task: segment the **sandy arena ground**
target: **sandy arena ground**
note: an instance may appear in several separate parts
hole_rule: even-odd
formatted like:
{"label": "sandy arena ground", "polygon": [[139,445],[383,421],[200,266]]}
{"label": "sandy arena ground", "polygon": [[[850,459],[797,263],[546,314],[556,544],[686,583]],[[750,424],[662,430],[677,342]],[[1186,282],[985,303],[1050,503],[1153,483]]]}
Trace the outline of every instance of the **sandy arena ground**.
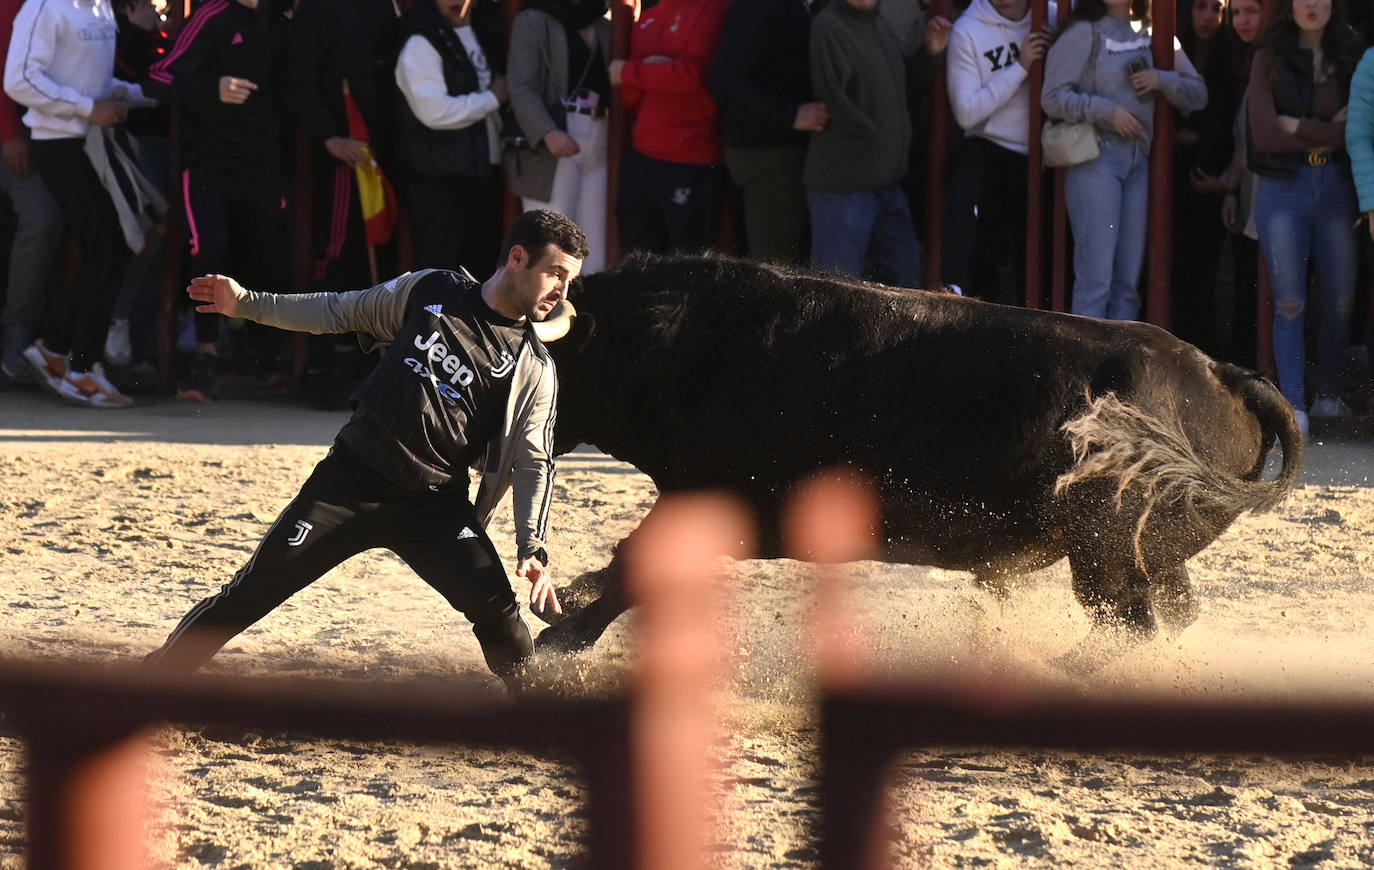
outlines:
{"label": "sandy arena ground", "polygon": [[[230,401],[207,407],[148,401],[122,413],[70,409],[34,392],[0,393],[0,607],[8,627],[0,637],[2,657],[128,663],[157,646],[188,607],[226,581],[325,451],[344,416],[281,405]],[[1352,868],[1374,866],[1374,759],[1279,760],[1254,757],[1153,757],[969,749],[911,753],[892,774],[898,865],[913,867],[1127,867]],[[452,747],[381,746],[169,725],[154,740],[164,765],[151,784],[155,805],[150,850],[163,865],[189,868],[574,867],[587,829],[577,771],[559,759]],[[1161,692],[1188,699],[1374,697],[1374,441],[1313,444],[1301,488],[1278,512],[1243,518],[1190,564],[1201,601],[1201,618],[1178,638],[1161,638],[1070,688],[1083,692]],[[808,617],[807,566],[786,560],[730,565],[737,604],[726,628],[737,658],[713,780],[723,812],[713,829],[713,865],[724,868],[800,868],[817,866],[817,731],[801,627]],[[368,553],[334,571],[228,646],[210,666],[220,673],[443,681],[499,697],[465,622],[389,553]],[[887,670],[962,662],[1063,689],[1066,681],[1048,664],[1087,630],[1062,563],[1037,575],[1004,607],[955,572],[865,563],[856,566],[852,603],[864,642]],[[656,497],[648,478],[592,450],[562,458],[555,503],[555,567],[564,582],[607,561],[609,548],[635,526]],[[634,616],[622,617],[593,649],[566,664],[568,682],[593,695],[616,691],[633,663]],[[0,869],[23,866],[22,746],[0,718]],[[507,511],[492,536],[508,557],[513,545]]]}

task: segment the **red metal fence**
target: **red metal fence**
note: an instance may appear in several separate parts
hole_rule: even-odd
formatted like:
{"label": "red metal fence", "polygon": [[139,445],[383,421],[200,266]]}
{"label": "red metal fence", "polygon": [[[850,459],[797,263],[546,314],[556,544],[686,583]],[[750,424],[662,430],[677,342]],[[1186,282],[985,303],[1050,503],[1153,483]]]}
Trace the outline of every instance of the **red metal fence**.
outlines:
{"label": "red metal fence", "polygon": [[[350,739],[453,743],[559,753],[579,763],[588,793],[587,867],[694,868],[707,866],[705,769],[712,732],[711,695],[719,684],[727,647],[716,634],[725,591],[714,582],[721,555],[748,555],[751,525],[732,502],[709,496],[663,498],[627,546],[631,598],[639,605],[637,670],[625,695],[607,700],[528,696],[509,705],[404,685],[180,677],[172,680],[142,672],[0,663],[0,705],[27,743],[28,858],[30,870],[114,870],[143,867],[141,773],[145,748],[138,734],[160,722],[195,722]],[[817,562],[816,622],[811,631],[820,686],[822,865],[827,868],[885,867],[884,774],[899,751],[915,748],[989,746],[1104,751],[1372,755],[1374,751],[1374,704],[1314,705],[1089,699],[1036,694],[1003,678],[940,680],[927,675],[904,683],[872,680],[842,600],[846,576],[838,563],[871,555],[875,512],[863,486],[843,477],[823,478],[803,489],[790,510],[788,548]]]}

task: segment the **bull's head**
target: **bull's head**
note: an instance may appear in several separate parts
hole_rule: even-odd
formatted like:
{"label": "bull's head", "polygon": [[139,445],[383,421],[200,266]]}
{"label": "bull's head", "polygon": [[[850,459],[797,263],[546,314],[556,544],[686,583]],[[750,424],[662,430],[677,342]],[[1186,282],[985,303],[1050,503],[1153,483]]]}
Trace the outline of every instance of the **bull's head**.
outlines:
{"label": "bull's head", "polygon": [[577,310],[571,301],[564,299],[544,321],[535,325],[535,331],[546,345],[558,368],[559,384],[559,396],[554,444],[554,452],[561,455],[592,438],[587,425],[587,404],[595,394],[596,384],[590,377],[582,357],[595,331],[595,320],[589,312]]}

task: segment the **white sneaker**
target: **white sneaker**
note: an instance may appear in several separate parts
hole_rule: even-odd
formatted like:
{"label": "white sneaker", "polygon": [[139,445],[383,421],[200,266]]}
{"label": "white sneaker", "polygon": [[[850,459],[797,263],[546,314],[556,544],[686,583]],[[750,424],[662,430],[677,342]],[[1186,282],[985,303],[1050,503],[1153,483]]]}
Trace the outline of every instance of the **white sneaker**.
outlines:
{"label": "white sneaker", "polygon": [[111,321],[103,351],[104,359],[112,366],[128,366],[132,361],[132,353],[130,337],[130,327],[128,319],[116,319]]}
{"label": "white sneaker", "polygon": [[1310,408],[1310,416],[1318,418],[1343,418],[1352,416],[1352,411],[1344,401],[1339,396],[1323,396],[1314,401]]}
{"label": "white sneaker", "polygon": [[1303,441],[1307,442],[1311,440],[1310,433],[1310,425],[1309,416],[1307,412],[1299,410],[1295,410],[1295,414]]}
{"label": "white sneaker", "polygon": [[22,355],[35,379],[40,385],[54,393],[58,393],[60,385],[69,369],[69,356],[57,354],[47,349],[42,340],[35,341],[24,350]]}
{"label": "white sneaker", "polygon": [[97,408],[123,408],[133,404],[133,400],[118,391],[105,376],[103,365],[96,362],[90,372],[69,371],[58,386],[58,394],[63,398],[74,403]]}

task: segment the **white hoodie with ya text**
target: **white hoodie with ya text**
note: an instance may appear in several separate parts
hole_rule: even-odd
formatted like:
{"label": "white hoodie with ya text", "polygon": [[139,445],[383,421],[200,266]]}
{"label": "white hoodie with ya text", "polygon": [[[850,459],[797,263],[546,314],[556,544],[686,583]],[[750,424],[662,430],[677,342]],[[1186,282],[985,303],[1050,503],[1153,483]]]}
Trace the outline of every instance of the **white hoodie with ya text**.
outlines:
{"label": "white hoodie with ya text", "polygon": [[[1020,63],[1022,46],[1031,28],[1030,10],[1019,20],[1009,19],[1000,14],[988,0],[974,0],[954,24],[947,53],[947,81],[949,100],[954,117],[966,134],[985,138],[1011,151],[1023,154],[1028,152],[1029,94],[1028,72]],[[1050,22],[1053,27],[1054,9],[1051,5]]]}

